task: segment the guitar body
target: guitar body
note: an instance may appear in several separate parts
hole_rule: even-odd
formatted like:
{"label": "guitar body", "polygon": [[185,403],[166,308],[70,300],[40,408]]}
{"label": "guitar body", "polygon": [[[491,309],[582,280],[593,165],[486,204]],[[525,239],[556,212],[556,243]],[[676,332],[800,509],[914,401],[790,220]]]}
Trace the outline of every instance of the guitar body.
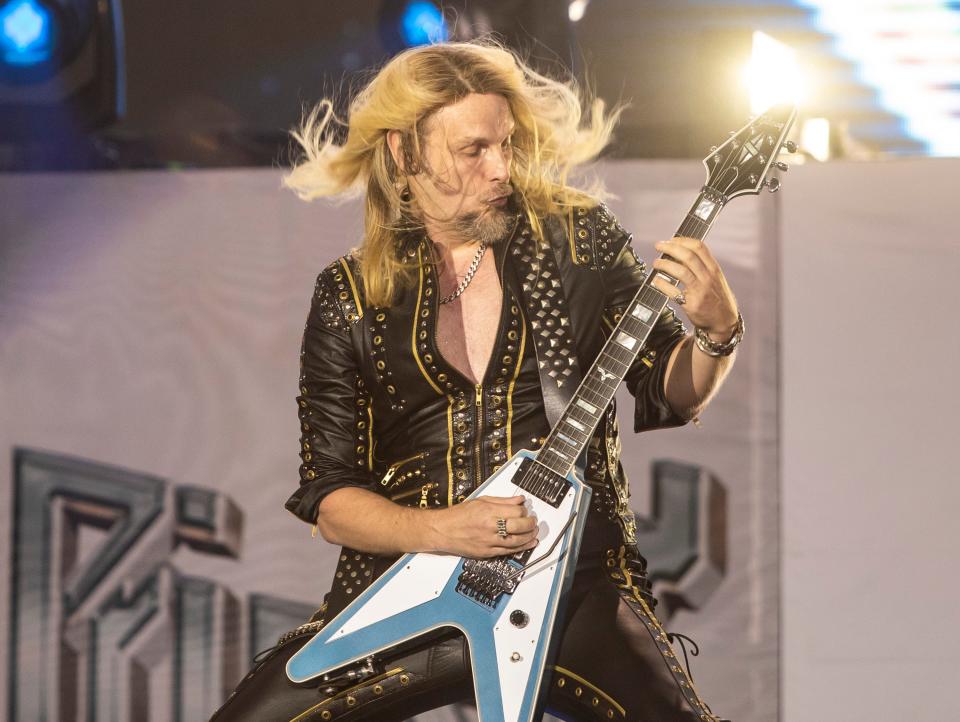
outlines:
{"label": "guitar body", "polygon": [[472,560],[450,555],[427,553],[406,553],[288,661],[286,673],[293,682],[305,682],[375,654],[411,642],[443,627],[454,627],[463,632],[469,646],[480,722],[530,722],[539,718],[545,670],[555,650],[554,635],[573,576],[592,490],[572,470],[563,481],[563,488],[551,504],[518,484],[519,476],[527,474],[535,461],[535,453],[522,449],[470,495],[475,496],[526,496],[528,512],[539,521],[539,546],[521,555],[502,557],[491,560]]}

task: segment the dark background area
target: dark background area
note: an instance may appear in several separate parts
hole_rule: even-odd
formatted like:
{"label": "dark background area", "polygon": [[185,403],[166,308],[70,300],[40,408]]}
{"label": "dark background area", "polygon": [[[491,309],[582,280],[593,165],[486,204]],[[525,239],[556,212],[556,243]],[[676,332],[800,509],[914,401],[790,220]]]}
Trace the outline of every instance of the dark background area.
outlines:
{"label": "dark background area", "polygon": [[[69,108],[34,117],[20,107],[0,116],[0,171],[174,167],[266,166],[290,164],[293,151],[288,134],[305,110],[324,97],[337,96],[340,110],[376,68],[404,47],[396,22],[407,0],[355,0],[348,3],[310,0],[221,0],[187,1],[114,0],[118,32],[117,115],[93,128],[84,127]],[[699,158],[747,120],[750,103],[737,75],[749,56],[753,29],[772,32],[829,67],[836,97],[859,98],[867,108],[875,94],[857,84],[847,64],[815,54],[824,44],[824,37],[811,28],[810,13],[791,2],[744,3],[592,0],[579,23],[568,19],[568,0],[456,0],[442,5],[452,40],[492,34],[529,59],[536,68],[555,75],[569,73],[610,103],[630,103],[608,154],[621,157]],[[866,120],[898,123],[873,107]],[[823,102],[806,110],[811,115],[831,113]],[[97,0],[48,0],[68,6]],[[14,125],[28,128],[27,134],[10,132]],[[0,108],[5,99],[0,81]]]}

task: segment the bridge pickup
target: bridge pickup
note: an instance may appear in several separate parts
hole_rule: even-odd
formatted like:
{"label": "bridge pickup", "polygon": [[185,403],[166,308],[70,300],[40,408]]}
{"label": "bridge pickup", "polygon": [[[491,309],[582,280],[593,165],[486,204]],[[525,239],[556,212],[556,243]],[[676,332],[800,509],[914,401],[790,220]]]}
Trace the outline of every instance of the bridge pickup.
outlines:
{"label": "bridge pickup", "polygon": [[514,483],[525,491],[557,509],[570,487],[570,482],[564,477],[532,459],[526,458],[521,463],[514,476]]}

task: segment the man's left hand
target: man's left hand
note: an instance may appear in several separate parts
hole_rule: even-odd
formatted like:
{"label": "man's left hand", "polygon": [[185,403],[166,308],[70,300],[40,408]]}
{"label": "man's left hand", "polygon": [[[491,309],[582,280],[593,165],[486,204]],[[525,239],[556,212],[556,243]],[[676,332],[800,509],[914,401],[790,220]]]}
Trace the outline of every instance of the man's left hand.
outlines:
{"label": "man's left hand", "polygon": [[725,342],[729,340],[736,326],[738,313],[736,300],[719,265],[706,245],[700,240],[687,237],[676,237],[668,241],[662,241],[655,244],[656,249],[671,258],[658,258],[653,264],[653,268],[663,271],[682,282],[679,289],[661,278],[654,278],[652,285],[674,301],[682,294],[684,300],[682,307],[691,323],[707,332],[711,338],[719,342]]}

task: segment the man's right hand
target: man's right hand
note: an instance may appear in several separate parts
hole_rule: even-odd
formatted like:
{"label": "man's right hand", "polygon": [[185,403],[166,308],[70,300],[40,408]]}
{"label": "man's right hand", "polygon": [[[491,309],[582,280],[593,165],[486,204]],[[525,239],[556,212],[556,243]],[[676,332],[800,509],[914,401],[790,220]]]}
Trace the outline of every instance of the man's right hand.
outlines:
{"label": "man's right hand", "polygon": [[[317,518],[318,529],[326,541],[360,551],[386,555],[419,552],[448,553],[470,558],[485,558],[516,553],[537,546],[538,520],[528,513],[523,496],[505,497],[483,496],[467,500],[448,508],[422,509],[402,506],[370,490],[346,486],[330,493],[320,502]],[[505,519],[507,535],[504,539],[498,535],[498,519]]]}
{"label": "man's right hand", "polygon": [[[426,520],[432,529],[436,551],[471,558],[486,558],[516,553],[520,551],[533,548],[537,545],[538,523],[536,518],[529,515],[523,496],[505,497],[481,496],[474,499],[469,499],[449,508],[426,511]],[[498,519],[506,520],[507,537],[501,537],[498,533]]]}

